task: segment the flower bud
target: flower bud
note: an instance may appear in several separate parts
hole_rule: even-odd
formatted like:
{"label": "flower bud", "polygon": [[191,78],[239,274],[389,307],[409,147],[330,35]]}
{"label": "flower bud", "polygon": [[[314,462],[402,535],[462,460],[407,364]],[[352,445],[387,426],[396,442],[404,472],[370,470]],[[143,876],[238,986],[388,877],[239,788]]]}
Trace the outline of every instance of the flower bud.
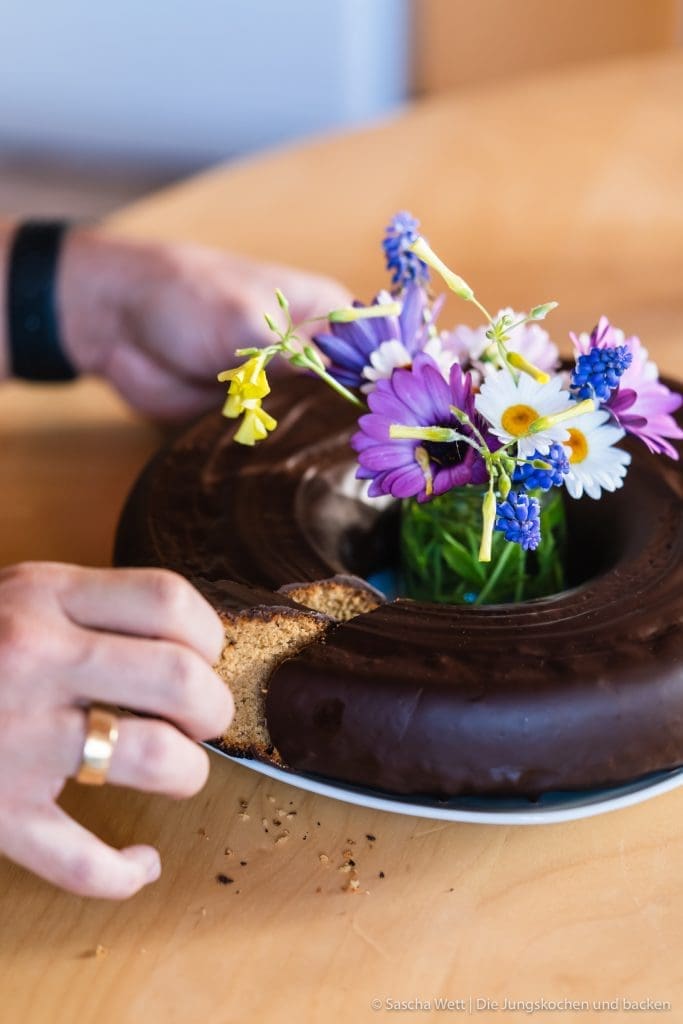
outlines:
{"label": "flower bud", "polygon": [[546,384],[550,381],[550,376],[545,372],[539,369],[532,364],[518,352],[509,352],[507,355],[507,361],[510,366],[526,374],[539,383]]}
{"label": "flower bud", "polygon": [[593,399],[586,399],[559,413],[541,417],[530,424],[528,431],[529,434],[536,434],[558,424],[593,411],[597,408]]}
{"label": "flower bud", "polygon": [[461,435],[456,431],[451,428],[434,426],[430,427],[410,426],[398,424],[391,424],[389,430],[389,437],[397,439],[412,439],[444,443],[452,442],[458,440]]}
{"label": "flower bud", "polygon": [[319,368],[324,370],[325,366],[320,355],[316,349],[309,345],[304,347],[303,352],[310,362]]}
{"label": "flower bud", "polygon": [[439,273],[449,289],[459,296],[467,301],[472,301],[474,294],[472,288],[458,275],[451,271],[433,251],[424,238],[420,237],[408,248],[414,253],[425,263]]}
{"label": "flower bud", "polygon": [[541,320],[545,319],[546,315],[557,307],[560,303],[553,301],[534,307],[529,314],[529,320]]}
{"label": "flower bud", "polygon": [[484,562],[491,562],[491,557],[492,539],[494,530],[497,506],[495,496],[492,490],[488,490],[484,496],[482,508],[482,533],[479,554],[479,561]]}
{"label": "flower bud", "polygon": [[359,320],[377,318],[400,315],[402,308],[401,303],[396,302],[381,304],[376,304],[369,306],[344,307],[330,312],[328,320],[332,323],[350,323]]}

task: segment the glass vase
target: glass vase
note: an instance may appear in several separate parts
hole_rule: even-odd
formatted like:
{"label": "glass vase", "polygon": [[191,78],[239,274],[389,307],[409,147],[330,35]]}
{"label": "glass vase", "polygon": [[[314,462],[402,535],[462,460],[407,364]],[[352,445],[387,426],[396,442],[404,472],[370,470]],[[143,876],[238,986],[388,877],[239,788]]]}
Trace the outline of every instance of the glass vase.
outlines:
{"label": "glass vase", "polygon": [[525,552],[518,544],[508,542],[499,531],[494,531],[491,562],[483,563],[478,560],[481,531],[483,487],[469,486],[453,490],[422,505],[412,498],[403,502],[401,512],[401,590],[404,596],[417,600],[444,603],[492,604],[518,602],[557,593],[565,588],[566,522],[562,491],[532,492],[539,499],[542,539],[536,551]]}

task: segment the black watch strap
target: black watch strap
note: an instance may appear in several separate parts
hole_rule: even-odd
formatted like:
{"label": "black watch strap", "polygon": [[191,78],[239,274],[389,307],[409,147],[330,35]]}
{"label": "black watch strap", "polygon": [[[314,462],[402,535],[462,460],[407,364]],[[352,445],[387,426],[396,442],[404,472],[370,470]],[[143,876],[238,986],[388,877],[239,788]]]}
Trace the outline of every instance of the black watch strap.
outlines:
{"label": "black watch strap", "polygon": [[60,340],[57,294],[57,279],[60,250],[64,236],[70,225],[67,221],[29,221],[20,225],[14,235],[10,250],[7,289],[7,307],[10,366],[13,376],[30,380],[55,381],[73,379],[77,374],[63,350]]}

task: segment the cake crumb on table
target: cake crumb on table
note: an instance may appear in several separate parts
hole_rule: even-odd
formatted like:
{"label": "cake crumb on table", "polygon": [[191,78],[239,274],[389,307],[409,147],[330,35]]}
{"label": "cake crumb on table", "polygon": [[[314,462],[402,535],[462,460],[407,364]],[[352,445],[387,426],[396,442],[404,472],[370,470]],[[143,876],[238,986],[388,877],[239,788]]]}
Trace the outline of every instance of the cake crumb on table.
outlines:
{"label": "cake crumb on table", "polygon": [[319,856],[319,860],[321,864],[326,865],[329,863],[329,857],[328,855],[324,853],[320,853]]}
{"label": "cake crumb on table", "polygon": [[109,954],[109,948],[102,944],[98,943],[94,948],[88,950],[80,955],[85,959],[101,959],[105,957]]}
{"label": "cake crumb on table", "polygon": [[251,819],[250,818],[249,814],[244,811],[243,811],[239,813],[239,818],[243,821],[248,821]]}
{"label": "cake crumb on table", "polygon": [[284,830],[275,840],[275,845],[280,845],[287,841],[289,837],[289,830]]}
{"label": "cake crumb on table", "polygon": [[230,847],[225,847],[224,851],[224,855],[228,856],[232,856],[233,855],[233,851]]}

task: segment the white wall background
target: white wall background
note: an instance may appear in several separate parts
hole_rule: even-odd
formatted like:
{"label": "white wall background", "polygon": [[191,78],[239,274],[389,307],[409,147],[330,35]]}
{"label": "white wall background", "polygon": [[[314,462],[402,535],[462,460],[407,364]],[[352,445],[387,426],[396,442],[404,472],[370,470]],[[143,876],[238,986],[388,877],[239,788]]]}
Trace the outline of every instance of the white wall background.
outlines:
{"label": "white wall background", "polygon": [[407,96],[408,0],[143,0],[0,0],[0,152],[23,150],[192,166],[311,133],[356,124],[392,109]]}

